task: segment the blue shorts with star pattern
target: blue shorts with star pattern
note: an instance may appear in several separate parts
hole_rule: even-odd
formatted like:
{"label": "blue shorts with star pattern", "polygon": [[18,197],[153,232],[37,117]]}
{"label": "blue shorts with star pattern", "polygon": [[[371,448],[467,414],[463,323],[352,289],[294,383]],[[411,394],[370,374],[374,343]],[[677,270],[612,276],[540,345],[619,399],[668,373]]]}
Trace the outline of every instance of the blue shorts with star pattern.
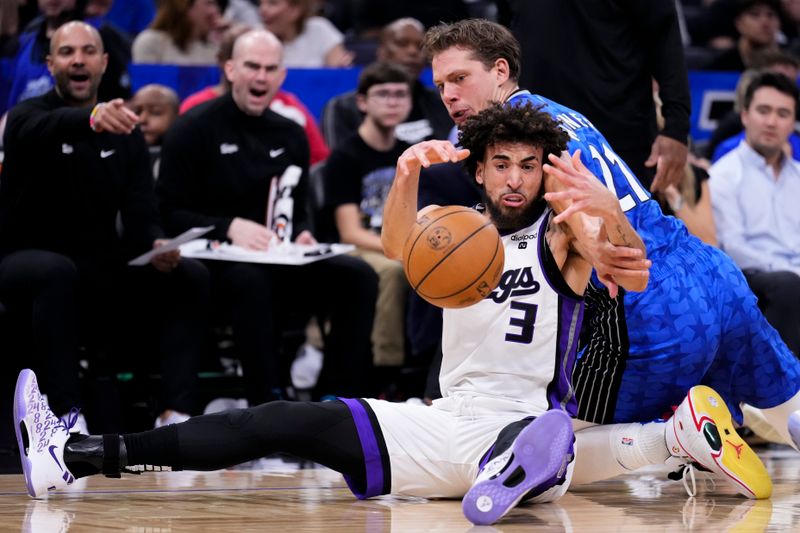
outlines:
{"label": "blue shorts with star pattern", "polygon": [[683,400],[689,388],[697,384],[706,384],[721,394],[736,420],[741,423],[740,401],[763,409],[773,407],[788,400],[800,390],[800,364],[759,310],[756,299],[740,270],[726,254],[691,237],[680,241],[682,246],[661,261],[669,270],[669,274],[651,284],[646,292],[625,294],[625,315],[629,340],[629,352],[616,403],[615,422],[645,421],[659,417]]}

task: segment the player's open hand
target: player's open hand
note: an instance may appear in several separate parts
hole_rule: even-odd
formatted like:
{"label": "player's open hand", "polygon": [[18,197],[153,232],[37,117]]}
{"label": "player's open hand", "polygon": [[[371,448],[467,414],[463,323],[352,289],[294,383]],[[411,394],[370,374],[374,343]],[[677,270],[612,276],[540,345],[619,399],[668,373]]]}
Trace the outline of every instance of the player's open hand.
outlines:
{"label": "player's open hand", "polygon": [[464,160],[469,154],[469,150],[465,149],[457,149],[450,141],[440,140],[428,140],[416,144],[405,150],[398,160],[397,165],[397,175],[409,175],[416,172],[419,172],[421,168],[427,168],[434,164],[449,162],[453,163]]}
{"label": "player's open hand", "polygon": [[618,200],[583,164],[580,159],[581,150],[576,150],[571,157],[565,152],[560,157],[549,153],[550,164],[543,164],[543,171],[555,178],[558,182],[551,185],[554,190],[545,193],[544,197],[548,202],[560,204],[563,208],[559,215],[554,218],[554,222],[559,223],[566,220],[572,215],[579,212],[592,216],[607,218],[614,216],[620,209]]}
{"label": "player's open hand", "polygon": [[139,122],[139,116],[127,107],[121,97],[98,105],[94,112],[93,123],[93,127],[96,132],[101,132],[105,131],[115,134],[130,134]]}

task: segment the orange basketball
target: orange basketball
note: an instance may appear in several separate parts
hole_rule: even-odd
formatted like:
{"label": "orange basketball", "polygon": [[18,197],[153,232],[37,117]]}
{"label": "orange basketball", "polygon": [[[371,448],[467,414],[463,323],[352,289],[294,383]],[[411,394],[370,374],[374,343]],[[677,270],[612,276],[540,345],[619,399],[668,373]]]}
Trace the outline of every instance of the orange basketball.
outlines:
{"label": "orange basketball", "polygon": [[504,248],[496,227],[485,217],[473,209],[460,206],[445,206],[434,209],[418,219],[406,240],[403,251],[404,271],[413,289],[423,298],[434,305],[445,308],[462,308],[476,303],[487,296],[498,284],[504,268]]}

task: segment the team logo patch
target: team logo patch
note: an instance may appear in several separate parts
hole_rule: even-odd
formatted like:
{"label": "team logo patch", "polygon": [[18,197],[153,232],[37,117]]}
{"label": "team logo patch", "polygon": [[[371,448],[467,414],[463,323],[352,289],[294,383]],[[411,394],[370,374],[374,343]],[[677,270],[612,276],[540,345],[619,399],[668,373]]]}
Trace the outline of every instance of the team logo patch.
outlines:
{"label": "team logo patch", "polygon": [[621,444],[627,446],[633,446],[634,442],[634,439],[629,437],[623,437],[621,441]]}
{"label": "team logo patch", "polygon": [[432,229],[427,239],[429,246],[435,250],[440,250],[449,246],[452,241],[452,234],[448,229],[442,226],[439,226]]}
{"label": "team logo patch", "polygon": [[526,249],[528,243],[526,242],[520,242],[518,245],[518,249]]}

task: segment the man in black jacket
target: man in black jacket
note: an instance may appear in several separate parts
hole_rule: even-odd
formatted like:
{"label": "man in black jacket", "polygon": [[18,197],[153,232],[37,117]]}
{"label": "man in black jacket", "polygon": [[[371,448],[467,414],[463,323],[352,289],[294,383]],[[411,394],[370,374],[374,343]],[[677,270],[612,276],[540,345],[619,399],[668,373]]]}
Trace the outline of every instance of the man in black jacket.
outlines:
{"label": "man in black jacket", "polygon": [[[99,356],[91,361],[93,371],[107,362],[112,373],[117,364],[101,357],[120,349],[120,337],[127,327],[146,318],[156,330],[162,363],[165,409],[161,421],[178,411],[184,420],[192,410],[196,363],[203,343],[204,313],[208,306],[208,273],[200,262],[181,260],[177,251],[155,255],[151,266],[136,269],[125,265],[130,258],[161,244],[163,235],[156,209],[147,149],[141,132],[135,128],[138,117],[125,108],[121,99],[97,103],[97,89],[108,62],[99,33],[91,25],[75,21],[61,26],[52,36],[48,67],[56,82],[54,90],[21,103],[10,112],[5,137],[6,156],[0,183],[0,298],[15,316],[24,316],[32,341],[23,343],[22,353],[33,356],[33,361],[14,360],[14,364],[35,364],[51,387],[50,401],[61,415],[78,401],[78,347],[84,340]],[[123,227],[122,238],[118,229],[118,213]],[[131,308],[137,302],[143,314]]]}
{"label": "man in black jacket", "polygon": [[[534,2],[519,0],[501,0],[498,4],[500,22],[508,26],[522,46],[522,66],[519,85],[581,112],[600,130],[642,183],[653,192],[662,190],[669,184],[677,185],[681,182],[688,153],[687,144],[689,131],[690,101],[687,73],[674,1],[566,0],[541,0]],[[663,131],[657,131],[652,79],[658,82],[665,124]]]}
{"label": "man in black jacket", "polygon": [[87,0],[61,1],[54,2],[39,2],[41,14],[24,27],[16,39],[16,47],[11,65],[8,100],[0,102],[0,112],[4,112],[25,99],[42,95],[53,87],[54,83],[47,70],[46,59],[49,52],[51,36],[58,27],[67,22],[75,20],[83,20],[97,29],[102,39],[105,52],[109,58],[105,73],[98,90],[98,95],[101,101],[107,101],[117,97],[126,99],[131,96],[130,77],[127,67],[131,60],[131,45],[130,38],[113,25],[97,17],[90,17],[85,13]]}
{"label": "man in black jacket", "polygon": [[[306,196],[310,147],[302,127],[270,110],[268,106],[287,74],[282,62],[282,45],[272,33],[254,30],[239,37],[235,43],[232,59],[225,63],[225,74],[232,85],[229,93],[191,109],[174,123],[163,142],[158,192],[167,227],[177,232],[199,225],[216,227],[208,237],[253,250],[265,250],[280,238],[267,221],[271,179],[280,177],[278,197],[287,217],[287,238],[301,244],[315,243],[306,215]],[[310,313],[323,309],[332,326],[325,340],[325,363],[317,387],[318,394],[366,395],[366,374],[371,361],[370,339],[377,291],[377,275],[359,258],[340,256],[302,266],[278,266],[243,262],[209,261],[214,287],[229,312],[235,346],[243,364],[248,400],[253,405],[281,397],[284,381],[278,360],[280,324],[290,309]],[[292,165],[299,169],[297,176],[286,172]]]}

